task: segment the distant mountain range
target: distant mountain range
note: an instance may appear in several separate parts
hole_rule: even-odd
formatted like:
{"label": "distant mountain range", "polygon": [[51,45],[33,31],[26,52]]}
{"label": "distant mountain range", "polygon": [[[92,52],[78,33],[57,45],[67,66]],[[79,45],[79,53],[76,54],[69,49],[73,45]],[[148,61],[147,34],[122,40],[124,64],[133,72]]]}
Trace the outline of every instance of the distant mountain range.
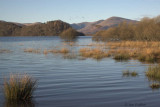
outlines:
{"label": "distant mountain range", "polygon": [[130,23],[134,23],[138,22],[136,20],[132,20],[124,18],[118,17],[111,17],[105,20],[101,20],[93,22],[87,22],[77,23],[71,24],[72,27],[78,31],[83,33],[87,35],[91,35],[99,31],[108,29],[108,28],[116,26],[121,23],[123,22]]}
{"label": "distant mountain range", "polygon": [[59,20],[57,21],[50,21],[46,23],[37,22],[35,23],[24,23],[12,22],[8,22],[1,20],[0,21],[0,36],[12,36],[16,35],[25,36],[29,35],[31,36],[38,35],[36,36],[47,35],[59,35],[62,31],[71,27],[80,32],[84,33],[86,35],[92,35],[99,31],[108,29],[108,28],[116,26],[121,23],[123,22],[130,23],[135,23],[138,21],[129,19],[118,17],[111,17],[105,20],[101,20],[93,22],[86,22],[70,24],[67,23]]}

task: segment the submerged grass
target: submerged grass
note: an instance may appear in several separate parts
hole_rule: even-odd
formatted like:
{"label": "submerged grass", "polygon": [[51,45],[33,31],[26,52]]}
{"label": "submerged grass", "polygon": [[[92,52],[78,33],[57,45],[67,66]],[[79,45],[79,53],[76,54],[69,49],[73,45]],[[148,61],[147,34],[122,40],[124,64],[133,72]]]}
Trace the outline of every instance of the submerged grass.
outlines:
{"label": "submerged grass", "polygon": [[0,49],[0,53],[10,53],[11,51],[7,49]]}
{"label": "submerged grass", "polygon": [[138,76],[138,73],[136,71],[132,71],[126,70],[124,71],[123,72],[123,76],[127,76],[127,77],[131,76],[134,77]]}
{"label": "submerged grass", "polygon": [[19,101],[24,100],[22,101],[27,101],[31,99],[34,91],[36,88],[36,83],[37,81],[30,76],[26,74],[21,75],[19,74],[11,74],[9,80],[10,81],[5,80],[4,85],[4,93],[6,100],[11,101]]}

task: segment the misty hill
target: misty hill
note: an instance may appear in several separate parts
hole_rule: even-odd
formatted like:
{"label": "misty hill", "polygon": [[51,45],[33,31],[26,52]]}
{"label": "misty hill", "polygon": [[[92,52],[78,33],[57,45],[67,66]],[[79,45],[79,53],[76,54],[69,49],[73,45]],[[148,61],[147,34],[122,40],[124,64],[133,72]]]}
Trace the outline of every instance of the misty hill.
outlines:
{"label": "misty hill", "polygon": [[71,24],[71,25],[74,29],[78,29],[76,30],[85,34],[91,34],[91,35],[99,31],[108,29],[108,28],[116,26],[121,23],[123,22],[130,23],[135,23],[138,21],[123,18],[119,17],[111,17],[105,20],[101,20],[94,22],[87,22],[75,24]]}
{"label": "misty hill", "polygon": [[[71,25],[60,20],[55,20],[57,21],[50,21],[46,23],[39,23],[27,25],[16,23],[10,22],[0,21],[0,36],[57,36],[59,35],[64,31],[70,28],[73,28],[70,26]],[[77,33],[75,34],[81,34],[79,35],[83,36],[83,34],[76,31]]]}

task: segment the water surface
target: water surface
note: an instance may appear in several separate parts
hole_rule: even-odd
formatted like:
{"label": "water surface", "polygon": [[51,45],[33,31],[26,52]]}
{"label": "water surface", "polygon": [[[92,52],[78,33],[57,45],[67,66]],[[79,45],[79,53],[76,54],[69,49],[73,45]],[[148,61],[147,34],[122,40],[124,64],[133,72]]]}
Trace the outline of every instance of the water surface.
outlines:
{"label": "water surface", "polygon": [[[160,104],[159,100],[160,96],[159,90],[153,90],[149,87],[149,83],[145,75],[146,68],[148,67],[148,64],[143,64],[139,62],[134,60],[130,60],[126,62],[117,62],[111,58],[106,58],[99,61],[92,59],[78,60],[80,59],[64,59],[62,55],[58,55],[52,54],[45,55],[42,53],[38,54],[30,53],[24,53],[24,48],[49,49],[63,46],[63,42],[57,37],[0,37],[0,49],[7,49],[12,51],[9,53],[0,53],[0,107],[10,105],[5,101],[2,90],[3,84],[3,80],[5,76],[7,77],[11,73],[25,73],[29,74],[38,79],[38,87],[33,96],[34,96],[33,101],[30,106],[41,107],[128,107],[156,107]],[[139,76],[135,77],[122,77],[122,71],[127,69],[134,70],[138,72]],[[85,45],[93,43],[91,37],[79,37],[76,43],[79,45]],[[76,50],[83,46],[68,46],[71,50]]]}

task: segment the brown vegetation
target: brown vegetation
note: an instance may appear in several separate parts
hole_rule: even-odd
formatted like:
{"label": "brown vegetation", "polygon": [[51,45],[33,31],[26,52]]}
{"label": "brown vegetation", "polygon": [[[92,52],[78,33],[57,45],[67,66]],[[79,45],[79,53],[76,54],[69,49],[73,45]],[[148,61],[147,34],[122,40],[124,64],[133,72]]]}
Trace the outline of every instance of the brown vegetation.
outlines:
{"label": "brown vegetation", "polygon": [[112,40],[133,40],[150,41],[159,41],[160,39],[160,20],[159,22],[160,16],[158,16],[154,18],[149,19],[151,18],[144,18],[139,22],[135,24],[136,23],[129,23],[129,24],[125,22],[122,23],[115,27],[111,28],[110,28],[107,30],[101,31],[96,33],[93,38],[95,40],[109,41]]}
{"label": "brown vegetation", "polygon": [[7,49],[0,49],[0,53],[8,53],[13,52]]}
{"label": "brown vegetation", "polygon": [[25,51],[23,52],[32,53],[41,53],[41,50],[39,49],[27,48],[23,50]]}
{"label": "brown vegetation", "polygon": [[96,48],[90,49],[92,48],[82,48],[79,50],[80,56],[88,58],[99,59],[101,59],[109,56],[106,52],[101,49]]}
{"label": "brown vegetation", "polygon": [[10,81],[6,81],[5,79],[4,86],[4,93],[6,100],[11,101],[20,101],[22,100],[27,101],[31,99],[34,91],[36,88],[36,80],[33,79],[33,78],[26,74],[22,75],[18,74],[11,74],[9,80]]}
{"label": "brown vegetation", "polygon": [[133,77],[138,76],[138,73],[136,71],[132,71],[126,70],[124,71],[123,72],[123,76],[128,76],[126,77],[132,76]]}
{"label": "brown vegetation", "polygon": [[109,54],[113,56],[117,56],[118,55],[127,57],[128,59],[130,58],[137,59],[141,61],[148,62],[158,62],[160,59],[160,42],[150,42],[134,41],[124,41],[120,42],[109,42],[107,43],[107,47],[111,49],[108,51],[108,55]]}
{"label": "brown vegetation", "polygon": [[153,83],[149,86],[153,89],[159,89],[160,88],[160,84],[158,83]]}

